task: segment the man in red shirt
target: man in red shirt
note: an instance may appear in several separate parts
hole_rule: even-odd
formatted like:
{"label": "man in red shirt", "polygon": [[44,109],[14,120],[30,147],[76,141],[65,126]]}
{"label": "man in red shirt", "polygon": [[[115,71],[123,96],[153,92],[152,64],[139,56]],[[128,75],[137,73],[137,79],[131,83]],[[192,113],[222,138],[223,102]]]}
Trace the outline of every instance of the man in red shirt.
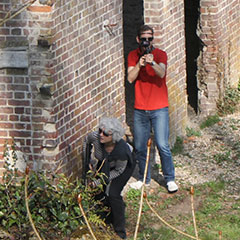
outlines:
{"label": "man in red shirt", "polygon": [[[168,100],[168,92],[166,82],[167,56],[166,52],[154,47],[152,44],[154,32],[152,28],[147,25],[142,25],[139,30],[136,39],[140,47],[130,52],[128,56],[128,81],[135,84],[134,124],[134,142],[136,153],[136,157],[139,164],[139,180],[129,185],[131,187],[137,189],[141,188],[143,184],[144,171],[146,162],[147,148],[147,143],[152,127],[153,129],[155,140],[160,156],[162,169],[167,188],[170,193],[176,192],[179,189],[175,182],[175,172],[171,153],[168,141],[169,139],[169,123]],[[149,165],[146,178],[146,185],[149,185],[151,180],[151,174],[150,167]]]}

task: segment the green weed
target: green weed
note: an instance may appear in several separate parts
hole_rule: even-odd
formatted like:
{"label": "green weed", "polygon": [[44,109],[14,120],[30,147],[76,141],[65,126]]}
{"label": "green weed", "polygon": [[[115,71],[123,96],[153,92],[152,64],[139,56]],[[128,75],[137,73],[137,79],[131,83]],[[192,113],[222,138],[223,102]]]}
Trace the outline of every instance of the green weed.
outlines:
{"label": "green weed", "polygon": [[232,209],[236,210],[240,210],[240,199],[239,199],[232,204]]}
{"label": "green weed", "polygon": [[156,169],[161,169],[161,164],[155,164],[154,167]]}
{"label": "green weed", "polygon": [[199,130],[195,130],[192,128],[188,128],[187,126],[186,131],[187,138],[188,137],[195,136],[200,137],[201,136],[201,132]]}
{"label": "green weed", "polygon": [[213,126],[214,125],[220,121],[220,119],[218,115],[214,115],[212,116],[208,116],[207,119],[200,124],[200,129],[204,129],[204,128]]}
{"label": "green weed", "polygon": [[[137,211],[139,208],[139,204],[140,200],[141,192],[140,190],[130,189],[127,193],[126,198],[129,204],[130,204],[134,211]],[[143,206],[142,211],[144,212],[148,210],[149,209],[147,205],[145,204],[143,204]]]}
{"label": "green weed", "polygon": [[213,157],[217,164],[221,165],[223,162],[228,162],[232,161],[231,154],[231,152],[229,151],[225,151],[227,152],[215,154]]}
{"label": "green weed", "polygon": [[[104,225],[103,220],[100,219],[98,215],[104,208],[97,209],[96,204],[100,206],[100,202],[95,200],[95,194],[100,189],[92,189],[82,184],[81,180],[70,181],[67,177],[62,174],[39,172],[31,171],[28,175],[28,202],[32,219],[42,237],[46,239],[62,239],[67,236],[68,237],[80,226],[85,226],[78,202],[77,198],[80,193],[81,195],[81,203],[85,211],[90,222],[96,226]],[[17,239],[29,239],[32,229],[27,214],[25,198],[25,176],[20,177],[16,169],[14,168],[9,168],[9,164],[6,163],[3,177],[3,181],[0,185],[0,227],[6,231],[10,231],[13,236]],[[14,147],[12,146],[14,161],[15,164],[17,160]],[[4,156],[8,158],[9,149],[6,147]]]}
{"label": "green weed", "polygon": [[235,112],[237,107],[240,102],[240,82],[239,80],[238,88],[227,87],[225,91],[224,96],[222,100],[218,101],[217,105],[218,109],[218,114],[220,115],[224,115],[231,114]]}

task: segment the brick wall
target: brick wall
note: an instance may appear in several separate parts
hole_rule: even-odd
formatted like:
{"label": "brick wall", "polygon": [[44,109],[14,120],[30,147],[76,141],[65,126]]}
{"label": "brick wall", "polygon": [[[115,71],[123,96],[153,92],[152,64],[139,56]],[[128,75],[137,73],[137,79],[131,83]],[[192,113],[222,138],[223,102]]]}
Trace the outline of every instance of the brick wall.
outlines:
{"label": "brick wall", "polygon": [[14,138],[19,152],[23,152],[28,163],[35,169],[54,170],[61,163],[62,171],[69,174],[79,175],[81,166],[80,157],[82,141],[87,132],[96,129],[99,118],[105,115],[117,116],[120,120],[125,121],[124,86],[124,72],[122,30],[122,1],[116,1],[69,1],[36,1],[30,6],[24,5],[25,1],[12,1],[8,0],[0,3],[0,12],[2,19],[10,9],[14,11],[23,10],[17,16],[0,26],[1,52],[13,51],[18,59],[20,49],[29,56],[25,67],[13,66],[13,68],[5,67],[0,69],[0,106],[1,110],[0,121],[0,149],[1,157],[0,163],[1,173],[3,169],[3,153],[5,141]]}
{"label": "brick wall", "polygon": [[202,115],[208,115],[214,113],[216,110],[216,103],[223,95],[224,90],[228,84],[233,87],[237,86],[240,76],[240,29],[239,25],[240,21],[240,0],[224,1],[211,0],[213,1],[202,0],[200,3],[201,11],[198,33],[205,46],[198,60],[198,80],[200,92],[199,95],[199,104]]}
{"label": "brick wall", "polygon": [[[123,121],[125,121],[124,73],[122,30],[122,0],[112,1],[108,0],[102,1],[84,1],[66,0],[56,2],[53,12],[53,43],[52,50],[54,57],[53,77],[55,85],[55,97],[53,110],[56,117],[56,127],[58,134],[58,151],[57,158],[59,161],[63,160],[64,167],[63,171],[70,173],[75,171],[77,162],[77,168],[80,169],[80,160],[79,155],[83,137],[89,132],[95,129],[98,123],[99,118],[105,115],[114,116],[119,118]],[[104,26],[104,24],[110,24],[110,29]]]}
{"label": "brick wall", "polygon": [[[32,167],[36,168],[40,167],[39,160],[42,160],[42,154],[44,143],[48,137],[48,133],[44,129],[47,122],[53,121],[52,117],[42,113],[50,110],[52,101],[49,97],[43,97],[40,88],[44,82],[47,82],[50,77],[51,54],[48,49],[38,45],[38,40],[41,35],[45,35],[49,30],[51,26],[50,11],[50,6],[44,6],[39,10],[37,5],[29,7],[26,1],[9,1],[5,0],[0,3],[0,14],[3,21],[7,15],[10,17],[15,13],[20,13],[0,25],[0,49],[1,53],[0,76],[0,123],[1,127],[0,134],[0,171],[3,172],[3,157],[4,145],[7,141],[10,146],[13,138],[15,142],[18,153],[23,153],[24,160],[28,161]],[[17,155],[22,156],[22,154]]]}
{"label": "brick wall", "polygon": [[[213,114],[217,111],[217,101],[223,97],[226,86],[236,87],[239,81],[240,73],[240,30],[239,26],[240,18],[240,4],[239,0],[224,1],[210,0],[200,0],[200,13],[199,24],[196,31],[204,46],[198,58],[197,86],[199,90],[198,103],[199,114],[202,117]],[[186,125],[187,112],[186,83],[185,61],[184,16],[184,1],[166,1],[144,0],[144,19],[146,23],[153,26],[155,30],[155,46],[161,48],[167,52],[168,56],[168,73],[167,82],[169,90],[171,135],[170,139],[173,143],[176,136],[183,132]]]}
{"label": "brick wall", "polygon": [[169,95],[170,127],[170,141],[173,145],[177,136],[181,136],[185,130],[187,119],[187,97],[186,93],[185,48],[184,23],[184,2],[179,0],[177,1],[168,1],[146,0],[144,2],[144,11],[145,23],[151,25],[154,29],[155,33],[154,44],[157,47],[166,51],[168,58],[167,81]]}

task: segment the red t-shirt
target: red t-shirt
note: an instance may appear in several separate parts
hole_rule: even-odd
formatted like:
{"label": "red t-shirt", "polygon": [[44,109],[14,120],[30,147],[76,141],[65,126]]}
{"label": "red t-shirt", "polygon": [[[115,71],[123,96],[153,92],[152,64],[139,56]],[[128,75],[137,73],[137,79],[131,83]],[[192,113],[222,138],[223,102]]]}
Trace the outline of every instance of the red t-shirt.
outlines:
{"label": "red t-shirt", "polygon": [[[150,64],[145,65],[147,66],[141,68],[137,77],[135,81],[135,101],[134,108],[142,110],[154,110],[166,107],[168,106],[168,92],[166,82],[166,75],[162,78],[156,75],[155,71]],[[167,53],[157,48],[156,48],[151,52],[154,56],[154,60],[157,64],[164,63],[167,67]],[[140,52],[139,48],[130,52],[128,56],[128,67],[134,66],[138,63],[140,56]]]}

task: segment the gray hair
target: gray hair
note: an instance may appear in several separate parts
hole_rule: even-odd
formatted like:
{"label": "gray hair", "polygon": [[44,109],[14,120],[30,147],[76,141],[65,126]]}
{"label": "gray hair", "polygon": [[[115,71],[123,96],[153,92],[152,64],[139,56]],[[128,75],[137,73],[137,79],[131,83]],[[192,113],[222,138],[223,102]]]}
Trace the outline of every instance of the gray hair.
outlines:
{"label": "gray hair", "polygon": [[113,142],[118,142],[122,138],[125,133],[125,131],[123,127],[122,126],[121,122],[116,118],[109,118],[105,117],[101,119],[100,118],[99,128],[104,129],[104,130],[106,133],[110,133],[112,134],[112,138]]}

